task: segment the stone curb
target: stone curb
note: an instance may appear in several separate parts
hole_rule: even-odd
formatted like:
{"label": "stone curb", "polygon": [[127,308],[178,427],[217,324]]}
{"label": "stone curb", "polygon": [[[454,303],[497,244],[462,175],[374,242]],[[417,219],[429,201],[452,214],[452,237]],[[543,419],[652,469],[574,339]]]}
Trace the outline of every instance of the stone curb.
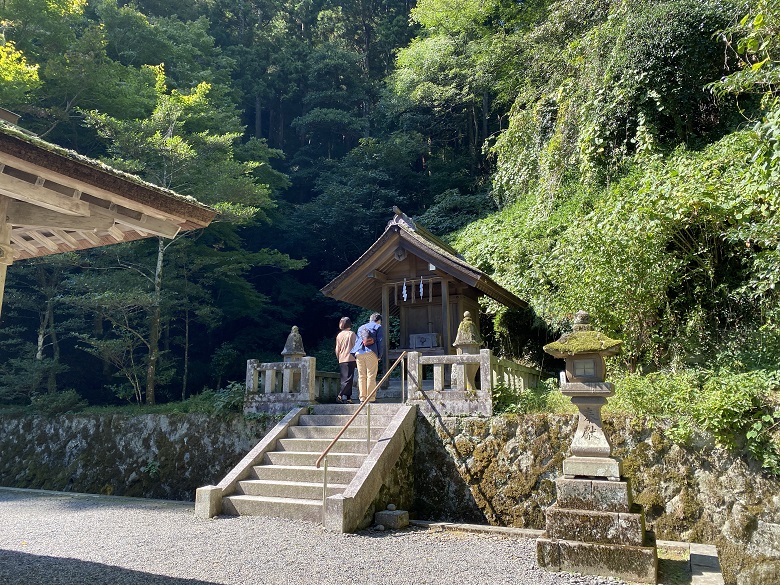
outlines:
{"label": "stone curb", "polygon": [[[724,585],[716,548],[715,546],[702,544],[659,540],[656,544],[658,548],[670,549],[685,554],[689,555],[689,567],[691,578],[690,585]],[[481,533],[519,538],[536,539],[545,532],[542,530],[470,524],[416,520],[410,520],[408,524],[434,531],[455,531]]]}
{"label": "stone curb", "polygon": [[0,493],[5,491],[31,494],[43,496],[55,496],[65,498],[98,499],[113,502],[118,502],[133,503],[139,505],[144,505],[151,504],[175,507],[187,507],[194,508],[194,502],[190,501],[172,500],[145,498],[126,496],[119,496],[100,494],[94,494],[78,492],[68,492],[49,490],[26,488],[17,488],[0,486]]}
{"label": "stone curb", "polygon": [[543,530],[483,525],[441,522],[417,520],[410,520],[410,525],[426,528],[435,531],[454,531],[484,533],[511,537],[533,539],[537,538],[543,534]]}

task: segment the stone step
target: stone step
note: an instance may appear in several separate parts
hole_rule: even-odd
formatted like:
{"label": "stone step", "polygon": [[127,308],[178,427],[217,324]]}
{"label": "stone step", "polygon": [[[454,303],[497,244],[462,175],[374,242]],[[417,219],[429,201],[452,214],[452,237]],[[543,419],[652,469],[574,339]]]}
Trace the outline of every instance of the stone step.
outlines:
{"label": "stone step", "polygon": [[[299,417],[298,426],[335,426],[341,428],[349,421],[352,415],[348,414],[324,414],[320,415],[316,414],[314,415],[302,415]],[[375,425],[385,427],[389,424],[395,414],[374,414],[372,411],[371,418],[371,427]],[[352,425],[367,426],[367,415],[361,414],[353,421]]]}
{"label": "stone step", "polygon": [[280,517],[298,520],[305,520],[320,523],[322,519],[322,499],[306,499],[243,495],[233,495],[224,497],[222,501],[223,513],[229,515]]}
{"label": "stone step", "polygon": [[[357,398],[353,395],[353,399],[356,403],[351,405],[334,403],[332,404],[317,404],[312,407],[312,414],[319,415],[342,415],[346,414],[351,415],[358,410]],[[375,414],[388,415],[393,415],[397,413],[401,405],[400,403],[383,403],[377,402],[370,405],[372,416]],[[361,411],[361,416],[366,413],[368,406]]]}
{"label": "stone step", "polygon": [[[323,467],[317,468],[313,466],[267,465],[258,465],[253,467],[254,476],[247,479],[254,479],[278,481],[292,481],[312,483],[322,483],[324,470]],[[357,473],[357,468],[350,468],[334,467],[329,464],[328,471],[328,483],[349,484]]]}
{"label": "stone step", "polygon": [[[243,480],[238,483],[236,494],[271,497],[280,497],[313,500],[322,498],[323,485],[321,480],[317,482],[280,481],[258,480]],[[328,496],[343,493],[347,486],[346,484],[339,484],[329,483],[327,488]]]}
{"label": "stone step", "polygon": [[[288,438],[303,439],[325,439],[332,440],[342,428],[336,426],[296,426],[288,428]],[[353,423],[345,432],[342,436],[343,439],[361,439],[365,441],[368,429],[364,426],[352,426],[357,423]],[[382,434],[385,428],[384,424],[376,427],[372,416],[371,435],[371,440],[376,441]]]}
{"label": "stone step", "polygon": [[[325,450],[332,441],[332,438],[289,438],[277,440],[276,451],[310,452],[321,453]],[[367,454],[367,448],[365,436],[361,438],[340,438],[331,451],[341,453],[358,453]],[[308,429],[317,427],[305,427]]]}
{"label": "stone step", "polygon": [[[317,460],[320,456],[321,452],[272,451],[266,453],[264,457],[264,462],[273,465],[296,466],[314,466]],[[333,467],[350,468],[359,468],[362,464],[366,457],[366,453],[340,453],[331,451],[328,455],[328,464]]]}

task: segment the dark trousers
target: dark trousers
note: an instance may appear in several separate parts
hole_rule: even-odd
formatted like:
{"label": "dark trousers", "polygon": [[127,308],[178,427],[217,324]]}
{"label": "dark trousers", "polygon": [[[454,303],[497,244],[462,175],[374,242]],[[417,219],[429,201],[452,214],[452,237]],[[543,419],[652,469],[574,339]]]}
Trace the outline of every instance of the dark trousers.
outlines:
{"label": "dark trousers", "polygon": [[339,363],[341,379],[341,386],[340,395],[347,399],[351,399],[352,390],[356,365],[355,361]]}

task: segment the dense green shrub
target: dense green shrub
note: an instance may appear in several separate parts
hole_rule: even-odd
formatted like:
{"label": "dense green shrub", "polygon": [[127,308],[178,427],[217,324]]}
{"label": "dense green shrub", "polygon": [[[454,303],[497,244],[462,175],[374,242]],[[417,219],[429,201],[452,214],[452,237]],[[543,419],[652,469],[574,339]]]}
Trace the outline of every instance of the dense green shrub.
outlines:
{"label": "dense green shrub", "polygon": [[561,394],[555,379],[551,378],[541,381],[538,385],[521,392],[516,392],[505,386],[500,384],[493,388],[492,398],[493,402],[494,413],[505,413],[525,414],[543,412],[553,412],[558,413],[565,412],[572,413],[576,411],[569,399]]}
{"label": "dense green shrub", "polygon": [[36,413],[48,416],[52,416],[72,412],[78,412],[86,408],[88,403],[74,389],[69,389],[61,392],[54,392],[34,395],[31,399],[30,410]]}
{"label": "dense green shrub", "polygon": [[187,412],[202,412],[218,415],[242,411],[246,389],[244,383],[234,381],[228,383],[225,387],[215,390],[207,389],[183,402],[177,403],[180,411]]}
{"label": "dense green shrub", "polygon": [[719,370],[690,369],[678,372],[657,372],[646,375],[630,374],[619,376],[615,379],[615,396],[609,400],[609,408],[647,417],[667,420],[673,424],[670,434],[672,439],[685,442],[699,429],[710,432],[721,446],[732,449],[743,449],[767,471],[780,475],[780,451],[778,447],[777,432],[780,425],[780,402],[776,399],[780,388],[780,370],[759,369],[743,372]]}

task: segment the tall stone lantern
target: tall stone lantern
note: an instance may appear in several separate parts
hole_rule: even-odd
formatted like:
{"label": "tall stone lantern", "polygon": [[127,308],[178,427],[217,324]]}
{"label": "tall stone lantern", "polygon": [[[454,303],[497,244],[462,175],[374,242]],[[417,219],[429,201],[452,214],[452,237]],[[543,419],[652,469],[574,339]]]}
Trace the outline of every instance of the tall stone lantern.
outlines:
{"label": "tall stone lantern", "polygon": [[606,370],[604,358],[619,353],[622,342],[592,330],[587,312],[579,311],[575,317],[573,331],[544,347],[545,352],[565,360],[565,371],[561,373],[560,387],[563,394],[570,397],[579,410],[578,424],[571,447],[571,456],[563,461],[563,477],[556,479],[557,501],[546,510],[546,531],[537,541],[537,555],[539,566],[549,569],[617,577],[632,582],[657,583],[657,553],[652,535],[646,534],[643,509],[633,502],[629,481],[622,477],[621,462],[611,456],[611,446],[602,428],[601,410],[613,392],[613,385],[605,381]]}
{"label": "tall stone lantern", "polygon": [[614,393],[612,384],[605,382],[606,368],[604,358],[618,354],[623,341],[611,339],[602,333],[592,330],[588,313],[580,310],[575,316],[573,332],[563,335],[559,340],[544,346],[544,350],[555,357],[565,359],[565,372],[561,372],[560,388],[563,395],[571,397],[572,403],[579,409],[579,422],[571,447],[572,456],[564,460],[563,471],[565,478],[581,475],[606,478],[613,481],[619,481],[621,474],[621,466],[619,461],[611,457],[611,445],[602,429],[601,409]]}
{"label": "tall stone lantern", "polygon": [[[456,338],[452,345],[457,348],[457,355],[470,354],[479,354],[482,341],[481,336],[476,325],[473,321],[469,311],[465,311],[463,320],[459,326]],[[453,368],[453,376],[457,378],[458,376],[462,375],[464,379],[464,389],[468,392],[476,392],[476,387],[474,381],[477,372],[479,368],[479,364],[466,364],[458,368]]]}

